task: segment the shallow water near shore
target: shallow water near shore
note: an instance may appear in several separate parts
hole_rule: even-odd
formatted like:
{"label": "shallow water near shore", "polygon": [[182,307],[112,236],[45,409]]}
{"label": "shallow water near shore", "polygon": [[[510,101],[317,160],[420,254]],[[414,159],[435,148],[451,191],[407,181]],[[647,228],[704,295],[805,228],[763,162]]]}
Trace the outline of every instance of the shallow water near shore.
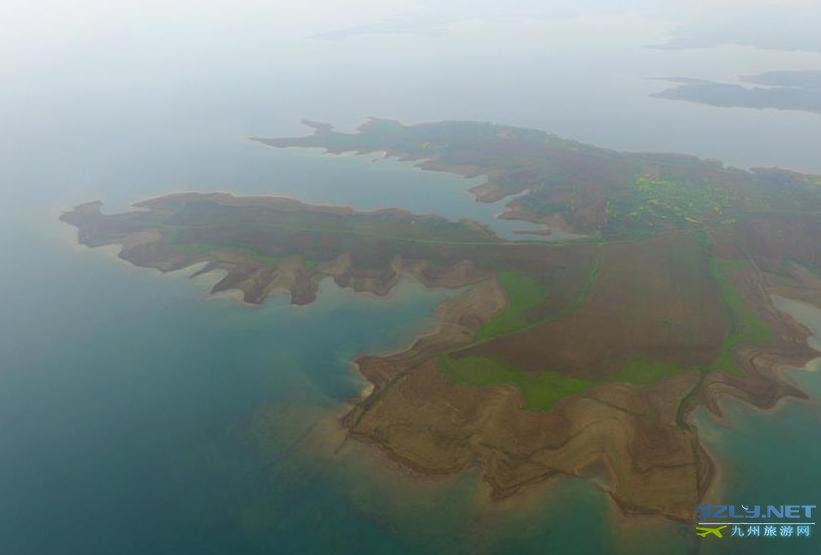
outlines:
{"label": "shallow water near shore", "polygon": [[455,291],[426,289],[412,281],[403,281],[387,298],[356,294],[324,281],[317,302],[306,307],[291,307],[282,296],[254,308],[230,298],[206,296],[216,276],[186,277],[195,267],[170,274],[130,266],[114,258],[115,248],[93,249],[75,246],[59,221],[33,218],[15,228],[27,239],[2,251],[7,269],[1,286],[10,294],[4,303],[0,349],[4,357],[0,395],[0,489],[0,546],[4,553],[170,553],[371,552],[375,553],[486,552],[513,553],[541,552],[545,545],[597,553],[616,540],[613,506],[590,482],[560,479],[541,497],[497,507],[482,499],[477,471],[439,480],[418,479],[389,466],[370,446],[342,442],[337,420],[366,384],[348,365],[357,354],[404,348],[416,336],[433,328],[432,309]]}
{"label": "shallow water near shore", "polygon": [[[724,423],[715,422],[702,408],[698,410],[694,419],[702,439],[721,465],[721,477],[712,502],[726,504],[764,504],[783,505],[794,504],[817,505],[819,492],[816,486],[821,465],[821,445],[818,427],[821,416],[821,374],[817,370],[821,357],[821,352],[818,358],[808,363],[806,367],[786,370],[786,376],[811,397],[807,400],[783,399],[773,410],[759,411],[735,399],[723,399],[720,406],[724,412]],[[702,554],[721,554],[818,553],[820,539],[816,525],[811,538],[777,538],[765,541],[761,538],[729,538],[727,542],[703,541]],[[774,306],[790,315],[813,333],[807,343],[816,347],[821,337],[821,309],[800,301],[773,296]]]}

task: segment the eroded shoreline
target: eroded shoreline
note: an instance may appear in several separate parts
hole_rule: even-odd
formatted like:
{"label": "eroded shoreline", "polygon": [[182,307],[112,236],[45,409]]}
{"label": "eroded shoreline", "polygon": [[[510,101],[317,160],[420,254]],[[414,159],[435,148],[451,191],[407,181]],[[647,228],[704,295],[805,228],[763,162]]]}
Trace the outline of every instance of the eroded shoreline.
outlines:
{"label": "eroded shoreline", "polygon": [[[441,476],[478,468],[493,500],[500,501],[559,475],[592,479],[625,514],[651,514],[687,523],[715,480],[718,467],[705,450],[688,416],[701,405],[720,418],[719,399],[731,396],[764,410],[804,393],[780,375],[779,367],[800,364],[816,356],[806,343],[807,329],[774,307],[770,294],[813,300],[821,299],[821,250],[814,238],[821,234],[812,177],[779,170],[739,171],[714,162],[673,155],[625,154],[590,147],[531,130],[458,122],[412,126],[373,119],[355,135],[335,133],[319,123],[310,137],[263,141],[273,146],[320,146],[332,151],[384,152],[417,162],[421,168],[490,177],[476,194],[512,196],[506,216],[592,234],[588,240],[558,244],[505,241],[479,223],[389,209],[366,212],[275,197],[187,193],[155,198],[138,204],[138,211],[105,215],[97,202],[81,205],[60,218],[78,228],[78,241],[91,246],[121,244],[120,259],[165,272],[204,263],[197,273],[224,271],[211,292],[241,290],[244,302],[260,304],[273,295],[288,293],[292,304],[305,305],[315,301],[321,281],[330,276],[339,287],[384,297],[409,275],[424,286],[465,290],[436,307],[437,327],[401,351],[359,356],[352,364],[371,386],[341,420],[348,436],[375,446],[397,464],[420,475]],[[522,171],[523,155],[552,160]],[[608,190],[595,183],[600,176],[613,182]],[[554,169],[575,183],[553,180]]]}
{"label": "eroded shoreline", "polygon": [[[480,463],[472,460],[449,467],[429,468],[399,453],[372,431],[361,431],[360,424],[363,415],[385,390],[389,389],[407,374],[417,368],[416,361],[423,357],[432,343],[464,340],[466,333],[453,332],[453,321],[467,315],[488,318],[503,305],[504,297],[498,286],[495,291],[498,304],[482,315],[476,313],[476,307],[464,298],[444,301],[440,307],[448,304],[455,312],[442,314],[437,308],[440,324],[436,331],[419,337],[407,351],[381,356],[361,356],[355,362],[356,369],[373,387],[351,410],[340,419],[350,436],[375,446],[400,468],[405,468],[419,476],[445,476],[460,473]],[[764,412],[774,412],[788,399],[803,399],[807,397],[780,373],[782,368],[808,362],[819,355],[810,349],[789,359],[768,358],[765,364],[757,363],[750,359],[749,366],[757,373],[768,374],[786,388],[779,395],[759,398],[720,379],[703,384],[704,394],[710,398],[703,406],[718,420],[724,419],[719,403],[723,397],[731,397]],[[692,522],[692,517],[684,512],[673,513],[662,510],[651,510],[624,502],[617,492],[605,483],[611,481],[616,470],[607,458],[590,460],[577,471],[549,471],[503,488],[489,476],[483,474],[483,479],[490,489],[490,501],[499,502],[515,497],[522,490],[560,475],[589,479],[585,472],[588,466],[600,463],[606,465],[610,480],[594,480],[595,485],[609,496],[622,515],[656,515],[687,523]],[[721,464],[698,444],[697,451],[701,466],[697,501],[720,489]],[[505,395],[519,397],[515,387],[496,386]],[[794,337],[798,339],[810,335],[805,328]],[[692,412],[698,405],[692,405],[688,410],[688,414]]]}

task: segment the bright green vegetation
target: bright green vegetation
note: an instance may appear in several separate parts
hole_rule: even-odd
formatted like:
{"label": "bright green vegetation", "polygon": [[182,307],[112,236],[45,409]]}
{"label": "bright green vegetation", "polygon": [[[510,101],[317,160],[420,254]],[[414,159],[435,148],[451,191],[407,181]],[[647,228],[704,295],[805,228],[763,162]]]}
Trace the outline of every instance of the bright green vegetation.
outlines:
{"label": "bright green vegetation", "polygon": [[599,272],[601,258],[597,258],[593,267],[583,286],[576,293],[565,307],[553,312],[548,317],[535,318],[529,317],[531,312],[545,304],[548,300],[547,292],[537,280],[525,274],[518,272],[498,272],[497,277],[508,299],[508,306],[499,314],[495,316],[477,331],[476,340],[480,342],[523,329],[529,326],[562,316],[580,310],[583,306]]}
{"label": "bright green vegetation", "polygon": [[282,258],[269,256],[251,248],[199,243],[172,243],[170,246],[177,251],[194,255],[204,255],[216,251],[236,252],[250,256],[268,266],[276,268]]}
{"label": "bright green vegetation", "polygon": [[721,354],[713,366],[733,374],[741,374],[740,370],[733,361],[733,352],[738,345],[757,345],[769,343],[773,339],[771,329],[745,301],[739,291],[732,283],[731,276],[740,268],[744,267],[748,262],[741,260],[731,260],[712,258],[710,262],[711,271],[720,289],[723,300],[728,310],[730,319],[730,331],[723,344]]}
{"label": "bright green vegetation", "polygon": [[676,180],[639,176],[635,178],[632,195],[622,198],[614,198],[609,201],[607,207],[608,219],[619,235],[627,235],[642,236],[651,234],[661,228],[669,226],[698,226],[707,221],[715,221],[724,218],[727,207],[732,205],[734,200],[731,193],[726,187],[722,187],[700,180]]}
{"label": "bright green vegetation", "polygon": [[499,282],[505,292],[508,299],[508,306],[479,329],[477,333],[477,340],[481,341],[518,330],[532,323],[527,319],[527,313],[544,302],[546,297],[546,293],[543,287],[530,276],[516,272],[499,272],[497,276]]}
{"label": "bright green vegetation", "polygon": [[[521,390],[527,410],[543,410],[549,408],[560,398],[578,394],[597,384],[604,383],[623,383],[639,386],[650,385],[689,371],[698,371],[704,375],[717,368],[738,375],[740,370],[733,361],[733,353],[739,345],[759,345],[771,342],[773,338],[769,325],[759,317],[754,308],[745,301],[741,293],[732,282],[732,275],[749,263],[743,260],[726,260],[713,257],[709,259],[709,270],[717,284],[722,302],[727,311],[730,324],[728,333],[723,339],[719,356],[709,365],[689,366],[653,358],[636,353],[630,354],[617,372],[601,378],[587,379],[547,370],[540,372],[527,372],[512,364],[485,354],[462,356],[451,354],[440,357],[440,368],[454,383],[476,386],[486,386],[504,384],[516,386]],[[527,312],[545,302],[545,294],[539,284],[521,274],[508,273],[498,276],[510,299],[510,306],[479,331],[479,340],[519,330],[535,323],[526,318]],[[697,264],[699,250],[680,253],[679,259],[682,265]],[[559,312],[563,314],[584,304],[589,285],[573,305]],[[598,265],[591,271],[590,284],[595,281]]]}
{"label": "bright green vegetation", "polygon": [[676,364],[649,359],[638,356],[634,356],[629,358],[625,365],[618,373],[610,376],[609,381],[639,385],[649,385],[684,372],[686,369],[680,365]]}
{"label": "bright green vegetation", "polygon": [[449,355],[440,355],[439,360],[439,368],[453,383],[481,387],[496,385],[511,385],[520,389],[524,398],[524,409],[537,411],[549,409],[561,398],[582,393],[598,383],[611,382],[632,384],[640,386],[652,384],[681,373],[687,370],[680,365],[652,360],[637,356],[631,357],[620,371],[605,380],[592,380],[573,377],[550,371],[544,371],[537,374],[527,373],[499,359],[481,356],[471,356],[456,358]]}
{"label": "bright green vegetation", "polygon": [[717,214],[721,214],[721,207],[716,203],[712,202],[703,192],[702,187],[688,186],[678,182],[664,179],[650,179],[639,175],[635,181],[635,186],[638,191],[643,202],[630,216],[642,215],[646,212],[651,218],[666,219],[677,219],[691,223],[699,223],[703,213],[708,209],[712,209]]}
{"label": "bright green vegetation", "polygon": [[302,265],[305,271],[310,272],[314,270],[321,262],[317,260],[305,258],[303,256],[302,261]]}
{"label": "bright green vegetation", "polygon": [[593,385],[593,381],[570,377],[548,371],[537,374],[528,374],[502,361],[487,357],[474,356],[455,359],[447,355],[443,355],[439,357],[439,369],[452,381],[457,384],[481,387],[503,384],[515,386],[521,391],[524,399],[524,409],[529,410],[548,410],[561,398],[581,393]]}

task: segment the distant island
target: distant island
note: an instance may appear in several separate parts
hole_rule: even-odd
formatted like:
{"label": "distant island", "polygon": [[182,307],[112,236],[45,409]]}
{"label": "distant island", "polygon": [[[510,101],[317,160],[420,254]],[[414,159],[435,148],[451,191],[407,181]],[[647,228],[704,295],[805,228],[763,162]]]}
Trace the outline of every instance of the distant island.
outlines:
{"label": "distant island", "polygon": [[821,71],[773,71],[756,75],[741,77],[742,81],[754,86],[747,86],[687,78],[671,78],[666,80],[678,84],[674,87],[669,88],[653,95],[658,98],[694,102],[719,107],[741,107],[745,108],[791,110],[821,113]]}
{"label": "distant island", "polygon": [[684,155],[616,152],[566,140],[540,131],[474,122],[445,122],[406,126],[394,121],[371,119],[355,133],[339,133],[327,124],[308,122],[315,132],[305,137],[255,140],[274,147],[318,147],[333,152],[384,153],[428,168],[488,179],[472,190],[479,202],[510,198],[503,217],[544,224],[548,229],[585,235],[579,240],[555,242],[501,240],[485,225],[398,210],[358,211],[347,208],[316,206],[285,198],[184,193],[143,201],[137,211],[106,216],[95,201],[62,214],[86,246],[121,244],[121,259],[167,272],[201,263],[200,273],[218,269],[226,273],[213,290],[240,289],[246,302],[261,303],[270,295],[287,292],[294,304],[308,304],[316,298],[320,281],[330,278],[343,287],[385,295],[406,275],[428,286],[466,289],[437,307],[438,329],[400,354],[359,357],[357,367],[374,388],[342,419],[350,437],[374,444],[407,468],[423,474],[452,474],[478,464],[495,497],[501,498],[556,475],[591,477],[628,513],[657,514],[686,522],[714,479],[714,466],[687,417],[698,405],[720,414],[718,398],[729,394],[762,408],[773,407],[782,397],[804,395],[780,375],[780,367],[802,364],[816,355],[806,344],[808,331],[772,305],[772,293],[821,305],[821,177],[772,168],[747,171]]}

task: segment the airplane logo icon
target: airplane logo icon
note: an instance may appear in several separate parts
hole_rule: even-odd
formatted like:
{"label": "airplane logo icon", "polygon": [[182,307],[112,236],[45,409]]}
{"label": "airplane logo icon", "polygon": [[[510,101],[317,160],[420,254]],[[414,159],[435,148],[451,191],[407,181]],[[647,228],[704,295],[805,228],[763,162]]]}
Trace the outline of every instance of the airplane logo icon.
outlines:
{"label": "airplane logo icon", "polygon": [[711,534],[719,538],[724,538],[721,531],[728,526],[726,525],[718,527],[706,527],[696,526],[696,534],[703,538]]}

